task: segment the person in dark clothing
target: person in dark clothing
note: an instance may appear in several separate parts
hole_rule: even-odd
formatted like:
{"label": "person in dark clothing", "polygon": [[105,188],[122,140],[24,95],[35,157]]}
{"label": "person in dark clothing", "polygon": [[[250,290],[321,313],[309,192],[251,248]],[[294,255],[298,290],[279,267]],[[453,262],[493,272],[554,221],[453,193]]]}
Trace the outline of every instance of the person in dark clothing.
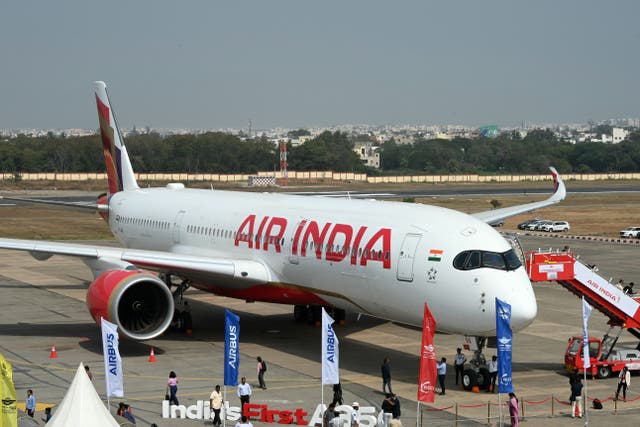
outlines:
{"label": "person in dark clothing", "polygon": [[385,357],[381,366],[381,374],[383,382],[383,387],[382,391],[384,395],[387,393],[386,389],[388,385],[388,393],[392,393],[391,381],[390,364],[390,359],[387,357]]}
{"label": "person in dark clothing", "polygon": [[570,399],[572,407],[571,412],[572,417],[575,418],[576,409],[577,407],[577,411],[578,417],[582,418],[582,398],[581,393],[583,386],[580,378],[578,376],[571,385],[571,394]]}
{"label": "person in dark clothing", "polygon": [[266,370],[267,369],[266,364],[260,356],[258,356],[257,359],[257,371],[259,384],[259,388],[263,389],[267,388],[265,383],[264,380],[264,374]]}
{"label": "person in dark clothing", "polygon": [[387,393],[381,405],[381,408],[384,413],[389,413],[393,415],[394,411],[394,401],[393,396],[391,393]]}
{"label": "person in dark clothing", "polygon": [[399,398],[394,394],[392,394],[393,405],[393,409],[392,413],[393,415],[393,419],[400,419],[401,415],[401,410]]}
{"label": "person in dark clothing", "polygon": [[335,405],[342,405],[343,403],[343,394],[342,390],[341,383],[339,383],[333,385],[333,399],[332,403]]}
{"label": "person in dark clothing", "polygon": [[623,288],[623,292],[626,294],[630,294],[631,295],[635,293],[633,289],[634,285],[634,282],[630,282],[628,285]]}

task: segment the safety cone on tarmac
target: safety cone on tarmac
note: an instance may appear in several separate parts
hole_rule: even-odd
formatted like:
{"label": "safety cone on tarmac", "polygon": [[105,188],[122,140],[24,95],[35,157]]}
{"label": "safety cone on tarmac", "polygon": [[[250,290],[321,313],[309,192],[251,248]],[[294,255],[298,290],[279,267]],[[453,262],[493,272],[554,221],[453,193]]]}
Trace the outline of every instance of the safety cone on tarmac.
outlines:
{"label": "safety cone on tarmac", "polygon": [[50,358],[53,359],[57,358],[57,354],[56,350],[55,345],[52,345],[50,353]]}
{"label": "safety cone on tarmac", "polygon": [[156,361],[155,355],[154,353],[154,349],[155,348],[151,347],[150,354],[148,361],[148,362],[155,363]]}

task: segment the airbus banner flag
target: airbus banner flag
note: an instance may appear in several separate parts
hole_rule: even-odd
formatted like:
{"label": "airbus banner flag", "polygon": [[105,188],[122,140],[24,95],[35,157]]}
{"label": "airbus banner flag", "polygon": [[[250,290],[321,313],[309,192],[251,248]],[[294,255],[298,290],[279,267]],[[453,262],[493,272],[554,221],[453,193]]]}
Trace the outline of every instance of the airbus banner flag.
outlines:
{"label": "airbus banner flag", "polygon": [[101,317],[101,323],[103,346],[105,373],[106,394],[107,398],[112,397],[124,397],[122,365],[121,357],[119,353],[119,338],[116,325]]}
{"label": "airbus banner flag", "polygon": [[436,357],[433,339],[436,328],[436,321],[429,309],[425,301],[424,308],[422,343],[419,377],[418,401],[427,402],[434,402],[435,396],[436,380],[437,376]]}
{"label": "airbus banner flag", "polygon": [[588,335],[587,326],[588,320],[592,311],[591,305],[585,300],[584,296],[582,296],[583,325],[583,355],[584,367],[585,369],[591,367],[590,361],[589,350]]}
{"label": "airbus banner flag", "polygon": [[239,357],[239,346],[240,324],[240,317],[227,309],[225,309],[225,335],[224,358],[225,367],[224,368],[224,386],[238,386],[238,375],[240,358]]}
{"label": "airbus banner flag", "polygon": [[507,303],[495,298],[496,310],[497,349],[498,363],[498,393],[509,393],[513,392],[512,375],[512,330],[510,325],[511,313],[511,306]]}
{"label": "airbus banner flag", "polygon": [[340,382],[339,377],[339,341],[332,327],[334,320],[326,312],[324,308],[322,308],[322,384],[337,384]]}

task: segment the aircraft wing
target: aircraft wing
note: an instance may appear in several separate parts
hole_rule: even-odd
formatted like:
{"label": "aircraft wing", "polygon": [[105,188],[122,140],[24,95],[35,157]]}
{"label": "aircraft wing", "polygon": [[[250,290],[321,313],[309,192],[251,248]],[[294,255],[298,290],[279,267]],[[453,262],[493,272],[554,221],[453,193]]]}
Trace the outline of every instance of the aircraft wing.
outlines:
{"label": "aircraft wing", "polygon": [[554,167],[550,167],[553,178],[555,191],[548,199],[537,202],[492,210],[471,214],[474,217],[490,224],[496,223],[506,218],[514,216],[523,213],[542,208],[559,202],[565,199],[566,195],[566,189],[562,179]]}
{"label": "aircraft wing", "polygon": [[20,197],[6,196],[0,196],[0,200],[18,201],[19,202],[35,204],[42,204],[67,207],[83,211],[97,212],[108,212],[108,205],[99,203],[73,202],[68,202],[56,200]]}
{"label": "aircraft wing", "polygon": [[53,255],[62,255],[96,260],[115,261],[158,272],[170,272],[188,277],[195,275],[243,285],[266,283],[272,280],[271,270],[261,262],[247,259],[216,258],[169,252],[141,250],[116,247],[53,242],[49,241],[38,241],[0,238],[0,249],[16,250],[29,252],[34,258],[41,260],[47,259]]}

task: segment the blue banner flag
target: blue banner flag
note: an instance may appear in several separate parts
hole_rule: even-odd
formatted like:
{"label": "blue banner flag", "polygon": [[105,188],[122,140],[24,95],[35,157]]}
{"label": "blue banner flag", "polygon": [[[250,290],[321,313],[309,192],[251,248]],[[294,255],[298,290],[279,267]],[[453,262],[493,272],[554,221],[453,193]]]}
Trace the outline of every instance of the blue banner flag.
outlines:
{"label": "blue banner flag", "polygon": [[240,317],[227,309],[225,309],[225,332],[224,361],[225,365],[224,370],[224,386],[238,386],[238,375],[240,359],[239,354]]}
{"label": "blue banner flag", "polygon": [[510,325],[511,313],[511,305],[496,298],[495,302],[496,306],[496,319],[497,341],[498,373],[498,393],[509,393],[513,392],[512,375],[512,330]]}

